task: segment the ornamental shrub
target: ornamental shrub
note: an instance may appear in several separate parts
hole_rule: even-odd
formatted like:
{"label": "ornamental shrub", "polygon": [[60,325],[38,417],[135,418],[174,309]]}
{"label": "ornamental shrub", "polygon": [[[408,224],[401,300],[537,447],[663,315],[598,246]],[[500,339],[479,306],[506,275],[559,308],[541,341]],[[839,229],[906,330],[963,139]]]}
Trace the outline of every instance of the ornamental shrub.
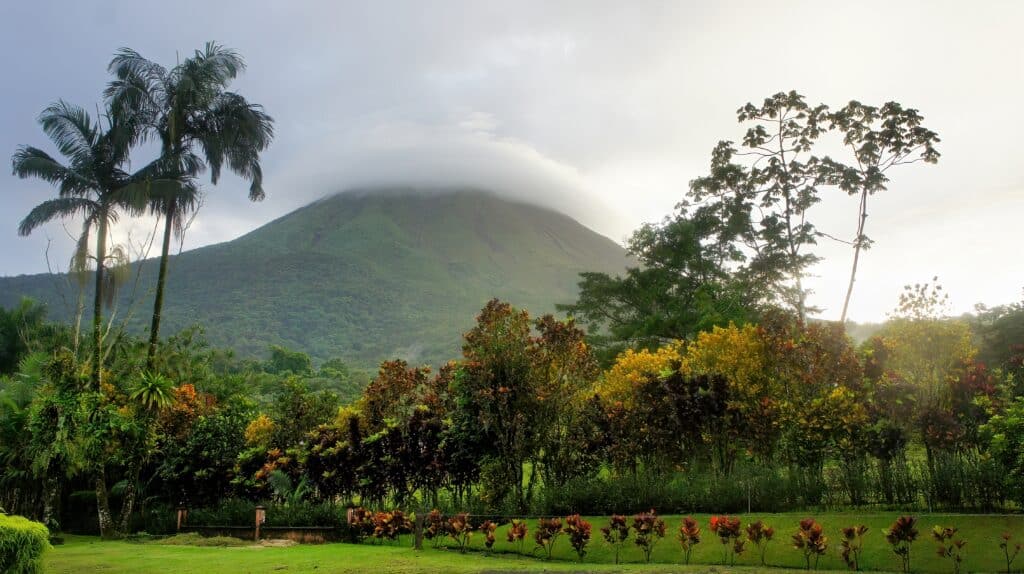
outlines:
{"label": "ornamental shrub", "polygon": [[43,524],[31,521],[23,517],[0,515],[0,572],[11,574],[34,574],[42,572],[42,556],[45,551],[50,548],[49,540],[49,531]]}
{"label": "ornamental shrub", "polygon": [[685,564],[689,564],[691,559],[692,553],[696,545],[700,543],[701,529],[696,520],[688,516],[684,518],[679,530],[678,537],[682,550]]}
{"label": "ornamental shrub", "polygon": [[1006,564],[1006,573],[1009,574],[1012,572],[1012,567],[1013,563],[1024,547],[1024,544],[1018,542],[1016,543],[1012,542],[1012,536],[1010,532],[1003,532],[1001,536],[1000,548],[1003,553]]}
{"label": "ornamental shrub", "polygon": [[550,560],[552,556],[554,545],[562,531],[562,520],[559,518],[539,518],[534,537],[538,549],[542,550],[546,559]]}
{"label": "ornamental shrub", "polygon": [[649,563],[651,555],[655,546],[666,534],[666,525],[663,519],[659,518],[652,508],[649,512],[636,514],[633,518],[634,542],[644,552],[645,562]]}
{"label": "ornamental shrub", "polygon": [[613,514],[607,526],[602,527],[600,530],[605,543],[613,549],[615,565],[619,563],[621,550],[628,538],[630,533],[629,527],[626,521],[626,517],[622,515]]}
{"label": "ornamental shrub", "polygon": [[468,513],[460,513],[453,516],[448,519],[447,534],[455,543],[460,553],[465,553],[468,547],[469,542],[473,532],[473,528]]}
{"label": "ornamental shrub", "polygon": [[570,516],[566,517],[563,532],[568,535],[571,545],[576,552],[581,561],[586,553],[586,547],[590,540],[592,527],[589,522],[581,518],[579,514],[575,514]]}
{"label": "ornamental shrub", "polygon": [[840,555],[850,570],[857,571],[861,570],[861,564],[860,557],[863,550],[864,541],[864,537],[868,530],[868,527],[864,525],[858,525],[842,528],[841,550]]}
{"label": "ornamental shrub", "polygon": [[768,543],[773,539],[775,533],[774,528],[765,524],[760,519],[748,525],[746,529],[747,536],[747,540],[753,544],[758,550],[761,565],[766,566],[766,552]]}
{"label": "ornamental shrub", "polygon": [[943,558],[948,558],[951,562],[954,574],[959,574],[963,560],[964,549],[966,542],[961,538],[957,538],[958,528],[949,527],[935,526],[932,532],[933,539],[938,543],[937,554]]}
{"label": "ornamental shrub", "polygon": [[911,560],[911,546],[916,539],[919,533],[916,527],[916,518],[909,516],[902,516],[897,519],[886,533],[886,539],[893,551],[901,560],[902,571],[907,574],[910,570]]}
{"label": "ornamental shrub", "polygon": [[527,524],[525,520],[513,519],[507,532],[507,541],[516,546],[518,553],[523,554],[523,547],[529,531]]}
{"label": "ornamental shrub", "polygon": [[426,516],[425,525],[423,532],[424,538],[431,541],[434,548],[438,548],[444,536],[447,532],[447,522],[442,513],[438,509],[434,509]]}
{"label": "ornamental shrub", "polygon": [[821,556],[826,553],[828,546],[828,537],[824,535],[822,526],[812,518],[807,518],[800,521],[798,530],[792,537],[794,548],[801,551],[805,559],[806,570],[812,570],[812,557],[813,559],[813,568],[817,569],[818,562]]}
{"label": "ornamental shrub", "polygon": [[496,541],[495,533],[497,528],[497,523],[493,522],[490,520],[484,520],[479,527],[479,531],[485,536],[485,547],[488,553],[491,552]]}
{"label": "ornamental shrub", "polygon": [[712,516],[710,519],[710,528],[713,533],[718,536],[723,546],[724,552],[723,564],[728,565],[735,565],[735,560],[737,555],[742,554],[745,550],[745,541],[740,538],[741,534],[741,520],[738,518],[732,518],[728,516]]}

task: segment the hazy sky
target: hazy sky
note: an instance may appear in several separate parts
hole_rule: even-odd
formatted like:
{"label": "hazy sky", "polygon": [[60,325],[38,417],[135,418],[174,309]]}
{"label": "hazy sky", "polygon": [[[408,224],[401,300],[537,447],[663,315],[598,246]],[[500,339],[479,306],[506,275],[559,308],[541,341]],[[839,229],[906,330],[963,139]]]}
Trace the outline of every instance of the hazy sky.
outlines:
{"label": "hazy sky", "polygon": [[[246,183],[230,176],[208,191],[206,203],[186,238],[185,249],[231,239],[324,194],[368,183],[473,184],[554,206],[620,242],[641,222],[661,219],[684,194],[689,180],[703,174],[716,141],[741,137],[734,110],[778,91],[796,89],[812,101],[839,106],[852,99],[875,104],[892,99],[919,110],[942,139],[939,165],[912,165],[893,173],[890,190],[872,201],[867,232],[877,243],[864,257],[850,313],[854,320],[878,320],[893,308],[900,286],[937,275],[950,293],[955,311],[1019,300],[1024,282],[1020,251],[1024,245],[1024,118],[1017,111],[1024,102],[1024,2],[825,2],[652,2],[274,2],[140,1],[119,2],[6,2],[0,5],[0,65],[5,77],[0,95],[0,153],[12,153],[20,143],[49,147],[34,118],[57,97],[94,107],[107,80],[105,65],[116,48],[127,45],[168,66],[212,38],[244,54],[250,69],[233,87],[276,118],[277,138],[265,157],[267,200],[254,206],[246,200]],[[64,267],[72,244],[61,225],[51,225],[24,239],[16,235],[17,221],[52,192],[44,183],[18,180],[0,173],[0,275],[45,272],[44,248],[52,238],[51,260]],[[851,256],[847,247],[823,243],[818,251],[827,259],[814,269],[812,302],[826,308],[825,317],[838,318]],[[856,201],[828,189],[812,217],[822,231],[846,237],[854,235]],[[152,221],[121,225],[117,236],[139,239],[152,229]]]}

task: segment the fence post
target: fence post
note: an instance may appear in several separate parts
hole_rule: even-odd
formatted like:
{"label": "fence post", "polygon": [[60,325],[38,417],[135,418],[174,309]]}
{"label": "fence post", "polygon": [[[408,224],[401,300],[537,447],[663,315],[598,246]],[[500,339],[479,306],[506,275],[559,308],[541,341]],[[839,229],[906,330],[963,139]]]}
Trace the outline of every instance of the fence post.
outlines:
{"label": "fence post", "polygon": [[187,508],[183,505],[180,505],[177,509],[177,532],[180,532],[182,527],[186,523],[188,512]]}
{"label": "fence post", "polygon": [[265,521],[265,507],[261,505],[257,505],[255,509],[255,541],[259,541],[260,535],[261,526]]}
{"label": "fence post", "polygon": [[416,514],[414,536],[414,546],[415,550],[422,550],[424,515],[424,511],[418,511]]}

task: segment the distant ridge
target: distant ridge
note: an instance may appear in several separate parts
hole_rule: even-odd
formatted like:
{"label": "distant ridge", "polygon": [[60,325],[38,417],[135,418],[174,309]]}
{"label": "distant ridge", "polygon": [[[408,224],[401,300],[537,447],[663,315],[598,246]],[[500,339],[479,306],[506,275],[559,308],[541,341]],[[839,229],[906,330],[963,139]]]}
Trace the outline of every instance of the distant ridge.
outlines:
{"label": "distant ridge", "polygon": [[[509,200],[478,189],[435,189],[387,188],[354,190],[322,198],[234,240],[187,251],[171,259],[163,332],[172,333],[193,323],[202,323],[212,344],[231,347],[244,356],[264,354],[268,345],[277,344],[307,352],[320,360],[338,356],[368,369],[385,358],[400,357],[415,363],[437,364],[458,356],[460,334],[470,327],[476,313],[489,298],[499,297],[536,314],[553,311],[555,303],[574,301],[579,271],[621,272],[628,262],[624,248],[557,211]],[[65,277],[42,274],[0,278],[0,305],[10,307],[25,294],[49,304],[51,317],[67,320],[73,313],[58,293],[57,285],[67,285],[66,301],[75,299]],[[145,332],[152,294],[139,293],[133,307],[122,294],[121,313],[132,307],[131,330]],[[141,285],[151,291],[156,265],[152,259],[144,263]]]}

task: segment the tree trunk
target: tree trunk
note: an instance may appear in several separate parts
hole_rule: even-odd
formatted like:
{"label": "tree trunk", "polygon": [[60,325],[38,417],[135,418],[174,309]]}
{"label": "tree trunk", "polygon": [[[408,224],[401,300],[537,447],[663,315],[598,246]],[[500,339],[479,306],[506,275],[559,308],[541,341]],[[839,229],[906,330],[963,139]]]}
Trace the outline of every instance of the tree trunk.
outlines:
{"label": "tree trunk", "polygon": [[97,500],[98,520],[101,537],[107,539],[114,537],[113,522],[112,515],[110,509],[107,487],[105,479],[104,472],[101,470],[95,479],[95,489]]}
{"label": "tree trunk", "polygon": [[863,245],[863,233],[867,215],[866,211],[867,191],[865,188],[862,192],[857,232],[854,244],[854,257],[847,292],[844,301],[840,322],[845,325],[849,302],[851,298],[859,261],[859,255]]}
{"label": "tree trunk", "polygon": [[137,461],[130,464],[126,478],[127,481],[118,523],[118,532],[122,535],[129,534],[131,517],[138,492],[138,483],[141,465]]}
{"label": "tree trunk", "polygon": [[60,513],[60,482],[56,477],[48,476],[44,482],[44,491],[43,495],[44,499],[43,518],[43,522],[52,532],[59,531],[60,527],[59,523]]}
{"label": "tree trunk", "polygon": [[80,346],[81,325],[86,306],[85,299],[84,282],[78,284],[78,290],[76,310],[75,321],[75,326],[73,336],[73,352],[77,358]]}
{"label": "tree trunk", "polygon": [[93,332],[93,350],[92,381],[96,390],[100,389],[102,366],[101,368],[102,356],[101,348],[102,344],[102,315],[103,293],[103,278],[105,261],[107,226],[107,215],[104,209],[100,214],[98,229],[96,261],[97,261],[94,301]]}
{"label": "tree trunk", "polygon": [[165,225],[155,298],[151,326],[149,343],[147,355],[147,370],[154,371],[159,336],[159,332],[167,271],[171,236],[175,217],[175,200],[170,197],[165,205]]}

